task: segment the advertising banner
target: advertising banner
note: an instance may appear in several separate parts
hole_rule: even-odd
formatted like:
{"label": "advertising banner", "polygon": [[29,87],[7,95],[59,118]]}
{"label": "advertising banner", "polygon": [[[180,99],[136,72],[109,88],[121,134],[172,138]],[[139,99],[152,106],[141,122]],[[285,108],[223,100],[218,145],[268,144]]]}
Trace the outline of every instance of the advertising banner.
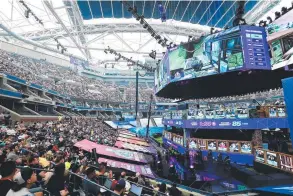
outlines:
{"label": "advertising banner", "polygon": [[76,143],[75,144],[74,146],[86,151],[91,152],[93,148],[97,148],[96,149],[97,154],[122,159],[134,161],[142,163],[147,163],[147,162],[143,154],[141,153],[125,150],[120,149],[103,145],[100,145],[85,139]]}
{"label": "advertising banner", "polygon": [[107,159],[103,158],[99,158],[98,161],[100,163],[107,163],[107,166],[115,168],[119,168],[131,171],[137,173],[137,172],[144,176],[150,177],[151,178],[155,178],[155,177],[152,171],[149,166],[146,165],[146,166],[131,164],[123,162]]}
{"label": "advertising banner", "polygon": [[138,151],[140,152],[153,154],[157,154],[157,152],[153,147],[141,146],[133,144],[123,142],[119,141],[118,140],[115,144],[115,147],[126,149],[134,151]]}
{"label": "advertising banner", "polygon": [[197,128],[206,129],[261,129],[270,128],[268,129],[277,128],[287,128],[289,127],[287,118],[252,118],[250,119],[224,119],[202,120],[171,120],[165,119],[163,120],[163,124],[171,126],[186,128],[197,129]]}
{"label": "advertising banner", "polygon": [[134,136],[134,137],[129,135],[123,134],[119,134],[119,137],[121,137],[133,140],[142,141],[144,142],[144,139],[140,138]]}
{"label": "advertising banner", "polygon": [[147,142],[135,140],[122,137],[118,137],[117,140],[120,141],[133,144],[144,146],[150,146]]}

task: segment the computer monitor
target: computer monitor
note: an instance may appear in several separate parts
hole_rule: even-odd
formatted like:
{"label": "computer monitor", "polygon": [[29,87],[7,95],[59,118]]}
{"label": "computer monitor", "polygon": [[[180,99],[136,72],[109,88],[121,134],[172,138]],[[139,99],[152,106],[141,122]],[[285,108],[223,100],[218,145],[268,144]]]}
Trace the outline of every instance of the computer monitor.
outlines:
{"label": "computer monitor", "polygon": [[110,179],[106,179],[105,184],[104,182],[104,186],[108,189],[111,189],[112,181]]}
{"label": "computer monitor", "polygon": [[142,192],[142,187],[139,187],[134,184],[132,184],[130,190],[129,191],[129,195],[134,196],[140,196]]}

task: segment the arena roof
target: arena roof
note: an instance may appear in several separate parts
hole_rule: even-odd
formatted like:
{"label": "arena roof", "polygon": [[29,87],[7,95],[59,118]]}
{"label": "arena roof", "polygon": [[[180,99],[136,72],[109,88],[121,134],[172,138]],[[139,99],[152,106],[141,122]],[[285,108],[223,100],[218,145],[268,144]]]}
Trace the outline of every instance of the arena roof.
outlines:
{"label": "arena roof", "polygon": [[[57,43],[55,39],[68,50],[64,54],[68,56],[73,55],[81,58],[90,60],[90,62],[103,66],[107,63],[115,63],[114,59],[114,55],[105,54],[104,51],[108,46],[127,57],[144,62],[149,59],[148,55],[152,50],[156,50],[159,57],[164,50],[156,41],[125,8],[120,1],[86,0],[77,1],[47,0],[2,0],[0,11],[0,30],[1,40],[10,42],[35,49],[45,53],[62,56],[57,48]],[[237,6],[237,2],[228,0],[216,1],[195,1],[191,0],[183,1],[176,1],[161,1],[166,11],[167,21],[163,23],[160,19],[160,14],[158,8],[158,1],[128,1],[129,5],[136,6],[139,13],[145,16],[146,20],[155,30],[168,39],[178,44],[187,41],[189,35],[196,37],[209,33],[211,26],[221,28],[231,26]],[[261,1],[247,0],[245,6],[247,22],[254,22],[280,2],[279,0],[265,1]],[[26,12],[27,8],[21,3],[24,2],[31,11],[28,15]],[[32,15],[32,13],[40,20],[42,21],[43,25],[38,22]],[[121,66],[125,66],[127,62],[120,62]]]}

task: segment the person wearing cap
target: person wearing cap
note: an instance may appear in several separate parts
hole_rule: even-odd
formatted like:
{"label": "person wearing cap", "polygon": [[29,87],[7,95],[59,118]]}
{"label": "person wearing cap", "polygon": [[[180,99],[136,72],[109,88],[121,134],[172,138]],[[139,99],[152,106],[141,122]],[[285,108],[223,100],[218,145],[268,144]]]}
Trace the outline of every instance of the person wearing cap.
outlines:
{"label": "person wearing cap", "polygon": [[118,195],[124,196],[122,195],[124,195],[126,183],[124,179],[120,179],[117,183],[115,187],[114,192],[115,193]]}
{"label": "person wearing cap", "polygon": [[[37,177],[33,170],[31,168],[27,167],[25,168],[23,168],[20,172],[15,175],[14,180],[16,183],[8,192],[6,195],[7,196],[25,196],[23,195],[29,196],[33,196],[35,195],[31,193],[30,194],[29,188],[37,181]],[[40,196],[42,195],[44,195],[40,192],[34,194],[36,195]]]}
{"label": "person wearing cap", "polygon": [[12,188],[14,184],[13,179],[14,174],[15,176],[16,170],[16,166],[15,162],[11,161],[3,162],[0,168],[0,173],[2,177],[0,180],[0,196],[6,196],[7,192]]}

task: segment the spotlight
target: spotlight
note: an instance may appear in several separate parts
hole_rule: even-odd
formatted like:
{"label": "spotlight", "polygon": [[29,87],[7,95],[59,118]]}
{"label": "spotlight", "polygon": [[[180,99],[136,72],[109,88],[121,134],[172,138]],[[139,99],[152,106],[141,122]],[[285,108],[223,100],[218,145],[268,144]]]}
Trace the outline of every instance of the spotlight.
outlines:
{"label": "spotlight", "polygon": [[268,15],[267,19],[269,22],[270,25],[273,21],[271,17],[269,16]]}
{"label": "spotlight", "polygon": [[144,24],[144,20],[142,19],[140,19],[140,24],[143,25]]}
{"label": "spotlight", "polygon": [[192,36],[190,34],[188,37],[188,42],[190,42],[192,38]]}
{"label": "spotlight", "polygon": [[288,8],[286,7],[282,7],[281,11],[283,16],[285,14],[288,12]]}
{"label": "spotlight", "polygon": [[157,51],[153,50],[152,51],[149,55],[151,58],[156,59],[156,52]]}
{"label": "spotlight", "polygon": [[108,54],[106,49],[105,48],[104,53]]}
{"label": "spotlight", "polygon": [[132,7],[128,7],[128,11],[131,12],[132,12],[133,8]]}
{"label": "spotlight", "polygon": [[29,15],[30,11],[29,10],[25,10],[25,14],[24,12],[26,18],[29,18]]}
{"label": "spotlight", "polygon": [[161,39],[161,37],[162,36],[158,35],[156,36],[155,37],[156,41],[157,40]]}
{"label": "spotlight", "polygon": [[275,11],[275,20],[281,17],[281,13],[277,11],[276,13]]}
{"label": "spotlight", "polygon": [[145,30],[148,26],[149,25],[145,23],[143,26],[143,27]]}
{"label": "spotlight", "polygon": [[215,27],[211,27],[210,32],[210,34],[213,34],[214,28]]}
{"label": "spotlight", "polygon": [[158,40],[158,43],[161,44],[162,43],[162,39]]}
{"label": "spotlight", "polygon": [[151,33],[151,36],[154,37],[155,37],[155,32]]}

